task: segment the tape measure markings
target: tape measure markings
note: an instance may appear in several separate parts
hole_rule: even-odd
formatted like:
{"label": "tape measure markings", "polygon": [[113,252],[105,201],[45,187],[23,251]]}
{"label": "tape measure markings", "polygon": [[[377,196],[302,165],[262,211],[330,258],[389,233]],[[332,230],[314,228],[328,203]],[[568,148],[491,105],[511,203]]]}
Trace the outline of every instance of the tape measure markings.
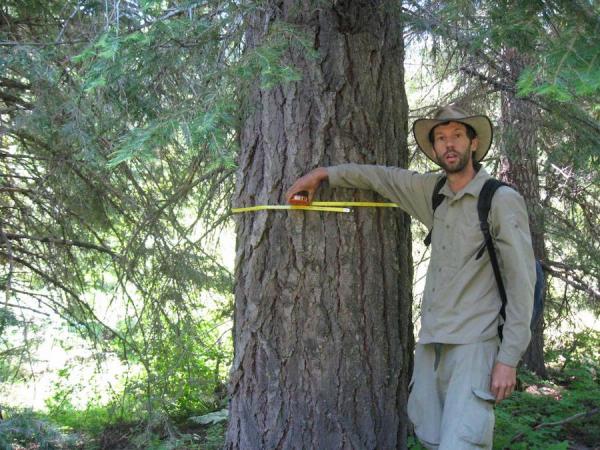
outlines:
{"label": "tape measure markings", "polygon": [[346,213],[351,212],[350,208],[335,207],[321,206],[309,206],[287,205],[260,205],[256,206],[237,208],[231,208],[232,213],[239,213],[256,211],[265,210],[301,210],[318,211],[333,212]]}
{"label": "tape measure markings", "polygon": [[316,201],[311,203],[311,205],[318,206],[332,206],[363,207],[389,207],[396,208],[400,206],[395,203],[370,202],[364,202],[360,201],[356,202],[340,201],[327,201],[319,202],[321,201]]}
{"label": "tape measure markings", "polygon": [[239,213],[266,210],[301,210],[316,211],[335,212],[346,213],[351,212],[351,207],[374,207],[397,208],[399,204],[393,203],[369,202],[355,202],[333,201],[314,201],[310,206],[292,205],[261,205],[231,209],[232,213]]}

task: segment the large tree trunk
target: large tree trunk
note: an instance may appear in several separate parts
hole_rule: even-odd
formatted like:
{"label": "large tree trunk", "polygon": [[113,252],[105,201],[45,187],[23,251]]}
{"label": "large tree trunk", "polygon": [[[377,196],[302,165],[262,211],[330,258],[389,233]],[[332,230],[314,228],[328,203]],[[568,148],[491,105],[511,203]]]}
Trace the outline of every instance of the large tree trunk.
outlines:
{"label": "large tree trunk", "polygon": [[[235,354],[230,383],[230,417],[226,449],[393,449],[406,447],[406,416],[407,384],[412,357],[412,325],[410,313],[412,273],[409,219],[397,210],[365,209],[348,214],[309,212],[258,212],[236,217],[237,244],[234,341]],[[299,176],[317,166],[351,162],[406,166],[407,162],[406,134],[407,108],[403,82],[403,49],[402,28],[397,13],[378,1],[303,2],[288,0],[271,4],[252,18],[247,38],[249,49],[260,45],[272,20],[290,22],[309,35],[320,55],[314,60],[299,50],[289,50],[288,62],[301,72],[303,80],[271,89],[256,88],[249,98],[250,110],[243,126],[235,205],[283,203],[285,190]],[[374,199],[373,193],[330,189],[325,184],[320,191],[320,199]]]}
{"label": "large tree trunk", "polygon": [[[541,209],[537,160],[537,111],[533,104],[516,96],[514,91],[504,91],[501,96],[502,128],[501,163],[501,179],[514,185],[523,196],[528,210],[534,253],[537,259],[545,260],[545,252],[543,213]],[[543,337],[544,323],[543,317],[533,330],[531,342],[523,358],[523,363],[531,370],[544,377],[546,373],[544,358],[544,341]],[[504,54],[506,59],[505,63],[513,78],[516,82],[524,67],[526,61],[515,49],[507,49]]]}

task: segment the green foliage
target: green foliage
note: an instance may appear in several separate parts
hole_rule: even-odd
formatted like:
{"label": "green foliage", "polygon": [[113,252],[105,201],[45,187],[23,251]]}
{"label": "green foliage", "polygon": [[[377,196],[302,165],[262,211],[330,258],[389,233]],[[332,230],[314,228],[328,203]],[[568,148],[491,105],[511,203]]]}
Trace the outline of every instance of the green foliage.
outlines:
{"label": "green foliage", "polygon": [[0,336],[4,335],[4,331],[7,327],[16,325],[19,323],[13,312],[10,309],[2,307],[4,308],[0,308]]}
{"label": "green foliage", "polygon": [[408,449],[415,450],[427,450],[420,443],[418,439],[414,435],[408,437],[407,444]]}
{"label": "green foliage", "polygon": [[244,55],[236,66],[236,74],[243,80],[254,81],[257,73],[261,88],[268,89],[280,84],[300,80],[300,74],[293,66],[285,62],[285,53],[290,52],[300,52],[305,58],[316,59],[318,55],[311,42],[302,31],[291,24],[279,21],[274,21],[269,28],[268,33],[262,40],[260,46],[250,49]]}
{"label": "green foliage", "polygon": [[32,337],[28,337],[28,333],[34,334],[38,326],[29,323],[21,317],[17,317],[12,308],[4,308],[0,307],[0,384],[17,382],[29,376],[26,369],[27,352],[36,348],[39,341]]}
{"label": "green foliage", "polygon": [[525,372],[519,373],[519,378],[523,385],[524,391],[515,393],[496,408],[496,428],[494,448],[529,449],[570,448],[570,442],[592,447],[600,441],[600,414],[580,418],[560,425],[550,426],[534,429],[535,425],[561,422],[578,414],[592,411],[600,407],[600,359],[597,352],[600,347],[600,333],[592,329],[571,335],[547,353],[547,360],[550,365],[559,364],[551,373],[551,380],[541,380],[533,374]]}
{"label": "green foliage", "polygon": [[67,403],[63,403],[58,407],[49,402],[49,407],[47,417],[55,423],[60,425],[62,430],[75,431],[78,433],[83,433],[88,436],[94,436],[99,434],[109,425],[119,420],[119,417],[113,414],[114,408],[98,406],[91,404],[83,410],[80,410]]}
{"label": "green foliage", "polygon": [[206,431],[205,437],[203,441],[203,448],[206,450],[218,450],[223,448],[225,443],[225,439],[226,425],[221,423],[211,425]]}
{"label": "green foliage", "polygon": [[[524,393],[515,393],[512,398],[503,402],[502,407],[496,408],[496,434],[494,448],[513,448],[518,449],[536,448],[540,449],[556,443],[561,429],[555,428],[546,428],[534,431],[533,426],[548,418],[555,419],[563,410],[556,411],[555,400],[551,398],[539,397]],[[520,433],[524,434],[523,442],[511,443],[512,438]]]}
{"label": "green foliage", "polygon": [[496,48],[503,46],[510,48],[515,48],[522,52],[530,51],[534,49],[540,35],[544,34],[543,24],[537,19],[542,12],[543,6],[540,2],[526,2],[510,0],[501,0],[503,1],[490,2],[488,6],[489,22],[492,26],[486,30],[478,30],[478,34],[482,32],[489,37],[488,44]]}
{"label": "green foliage", "polygon": [[600,369],[600,344],[600,330],[585,329],[584,330],[575,332],[568,332],[547,341],[549,348],[546,352],[546,356],[548,363],[561,369],[558,373],[562,378],[562,371],[568,368],[572,369],[576,368],[586,370],[593,375],[596,371],[597,380],[600,380],[600,373],[597,373]]}
{"label": "green foliage", "polygon": [[76,367],[67,366],[58,371],[58,378],[53,387],[52,395],[45,400],[46,410],[46,418],[59,425],[62,431],[82,433],[88,436],[98,435],[109,425],[123,419],[118,414],[116,409],[110,405],[103,405],[96,399],[92,397],[87,400],[87,405],[83,409],[76,407],[73,403],[73,399],[83,387],[82,383],[93,383],[95,379],[79,379],[74,382],[71,378],[78,372]]}
{"label": "green foliage", "polygon": [[[131,364],[134,372],[122,392],[127,411],[167,411],[175,416],[203,412],[220,405],[221,398],[212,392],[222,385],[232,348],[226,341],[227,325],[215,328],[212,322],[225,323],[231,311],[232,273],[220,260],[214,236],[229,226],[228,217],[238,143],[243,89],[259,79],[270,86],[299,79],[289,63],[283,61],[289,48],[301,51],[310,47],[294,27],[274,23],[266,46],[246,51],[243,36],[245,19],[260,5],[243,5],[238,2],[146,2],[68,4],[63,2],[11,1],[2,6],[4,24],[0,30],[2,40],[16,45],[0,46],[0,100],[2,104],[2,146],[11,155],[0,158],[0,171],[7,183],[23,192],[0,196],[3,217],[2,230],[23,236],[0,249],[3,265],[3,285],[10,286],[11,301],[21,306],[37,300],[39,308],[67,321],[72,330],[87,337],[101,351],[116,351],[123,361]],[[54,412],[72,414],[72,404],[49,403]],[[9,371],[3,358],[2,374]]]}
{"label": "green foliage", "polygon": [[[220,340],[221,329],[210,322],[192,322],[189,329],[182,321],[177,324],[166,319],[161,323],[154,322],[153,327],[162,329],[160,342],[154,338],[152,344],[147,346],[148,351],[141,360],[145,370],[137,376],[132,375],[123,387],[122,397],[118,400],[128,406],[123,409],[123,415],[127,415],[129,411],[141,411],[145,408],[151,410],[163,410],[171,417],[176,419],[209,412],[222,406],[226,371],[231,361],[231,344]],[[133,329],[129,330],[131,337],[144,342],[141,326],[138,333],[132,333]],[[128,358],[132,363],[135,358]]]}
{"label": "green foliage", "polygon": [[571,102],[577,98],[581,101],[592,96],[597,96],[600,92],[600,73],[597,62],[600,57],[600,41],[597,34],[600,29],[599,12],[597,5],[583,5],[576,2],[569,5],[556,1],[555,9],[546,15],[549,25],[560,29],[556,38],[541,42],[537,50],[542,55],[538,64],[529,68],[521,77],[518,85],[520,94],[524,96],[534,94],[542,96],[558,102]]}
{"label": "green foliage", "polygon": [[[5,218],[8,229],[27,236],[10,250],[19,258],[18,282],[30,289],[29,293],[95,340],[103,333],[119,339],[124,347],[135,342],[100,319],[100,310],[87,298],[98,295],[129,304],[129,308],[161,316],[164,312],[156,304],[146,309],[138,303],[166,304],[169,311],[184,310],[177,302],[196,302],[203,291],[230,292],[232,275],[214,256],[215,248],[209,239],[227,223],[244,93],[257,80],[267,87],[299,79],[287,57],[289,51],[313,54],[312,45],[294,25],[272,22],[264,45],[246,50],[243,36],[245,19],[260,10],[260,5],[243,5],[238,2],[135,2],[124,5],[92,3],[72,8],[57,1],[38,9],[30,3],[11,1],[8,25],[0,30],[4,39],[17,45],[0,48],[5,76],[0,87],[9,100],[2,143],[20,156],[0,159],[2,173],[21,177],[11,182],[31,195],[3,197],[1,207],[12,213]],[[35,20],[36,28],[20,28],[19,22]],[[145,321],[136,316],[137,323],[151,326],[162,318]],[[59,35],[63,45],[49,44]],[[130,349],[129,354],[142,354],[142,349]]]}
{"label": "green foliage", "polygon": [[12,411],[4,411],[7,416],[5,420],[0,421],[0,450],[12,450],[18,446],[27,446],[28,449],[30,444],[35,444],[35,448],[42,450],[56,450],[72,447],[76,442],[76,437],[72,436],[66,436],[57,430],[56,427],[49,422],[29,411]]}

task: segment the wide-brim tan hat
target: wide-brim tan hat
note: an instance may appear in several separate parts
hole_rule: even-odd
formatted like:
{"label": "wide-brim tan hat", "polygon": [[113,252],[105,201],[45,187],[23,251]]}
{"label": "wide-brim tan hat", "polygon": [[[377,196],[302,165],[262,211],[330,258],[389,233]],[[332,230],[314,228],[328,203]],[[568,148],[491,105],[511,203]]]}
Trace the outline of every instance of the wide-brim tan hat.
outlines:
{"label": "wide-brim tan hat", "polygon": [[417,119],[413,125],[413,133],[416,141],[420,149],[433,161],[437,164],[438,162],[432,144],[429,139],[429,134],[434,127],[440,124],[450,122],[457,122],[470,125],[476,131],[479,143],[474,153],[474,160],[481,161],[490,149],[493,137],[493,127],[489,118],[484,115],[472,115],[458,107],[453,105],[449,105],[438,110],[432,119]]}

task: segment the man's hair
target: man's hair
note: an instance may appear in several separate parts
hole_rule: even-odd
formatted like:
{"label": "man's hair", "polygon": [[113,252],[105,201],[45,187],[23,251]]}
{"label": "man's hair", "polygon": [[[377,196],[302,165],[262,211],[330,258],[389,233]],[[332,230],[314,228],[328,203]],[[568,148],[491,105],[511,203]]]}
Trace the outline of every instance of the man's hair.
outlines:
{"label": "man's hair", "polygon": [[[466,134],[470,141],[477,137],[477,133],[473,127],[465,123],[459,121],[455,121],[465,126],[466,130]],[[447,121],[442,123],[438,124],[431,129],[429,133],[428,138],[433,147],[434,141],[434,131],[437,126],[444,125],[448,125],[451,121]],[[471,157],[475,171],[478,172],[481,167],[481,162],[474,160],[474,155],[475,151],[471,152]]]}

